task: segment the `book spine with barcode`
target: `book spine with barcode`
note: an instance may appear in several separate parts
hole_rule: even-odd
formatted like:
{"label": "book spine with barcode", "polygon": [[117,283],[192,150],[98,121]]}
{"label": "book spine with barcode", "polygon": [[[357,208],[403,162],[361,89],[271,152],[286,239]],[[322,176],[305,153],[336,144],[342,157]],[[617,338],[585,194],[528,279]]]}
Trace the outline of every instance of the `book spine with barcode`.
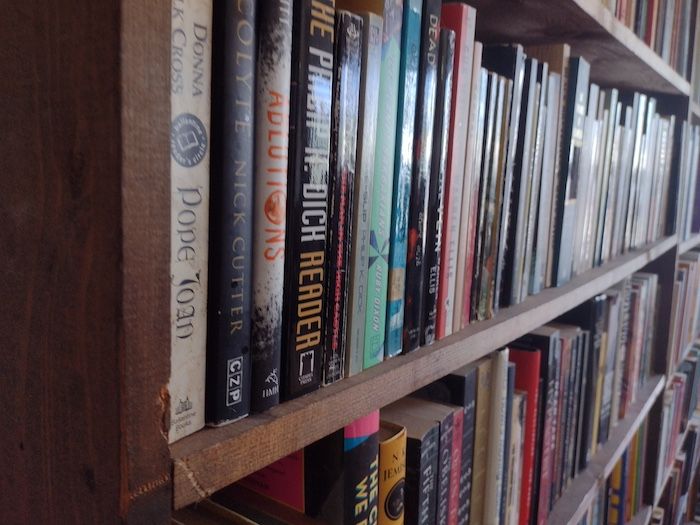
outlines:
{"label": "book spine with barcode", "polygon": [[[350,285],[348,300],[348,316],[347,345],[345,367],[346,377],[363,371],[365,355],[365,325],[369,284],[368,279],[370,244],[370,221],[372,205],[372,196],[375,173],[374,166],[378,116],[378,97],[375,95],[379,92],[382,50],[382,17],[368,12],[362,15],[363,27],[359,110],[358,117],[354,203],[351,244]],[[383,350],[369,355],[373,364],[383,359]]]}
{"label": "book spine with barcode", "polygon": [[250,412],[251,384],[250,344],[251,340],[252,214],[254,150],[255,66],[255,43],[256,11],[254,3],[244,4],[217,2],[214,7],[213,27],[212,118],[210,240],[208,331],[205,415],[208,424],[219,425],[245,417]]}
{"label": "book spine with barcode", "polygon": [[389,278],[386,321],[385,357],[392,357],[400,353],[402,349],[404,322],[404,298],[405,294],[409,204],[411,193],[411,178],[413,163],[413,152],[420,53],[422,7],[422,0],[407,0],[404,5],[401,38],[398,102],[396,132],[389,252]]}
{"label": "book spine with barcode", "polygon": [[170,142],[171,239],[170,270],[171,295],[170,306],[171,332],[171,375],[169,383],[170,413],[169,441],[173,442],[203,427],[205,419],[204,411],[206,352],[206,314],[208,242],[211,80],[212,0],[173,0],[171,6],[171,119]]}
{"label": "book spine with barcode", "polygon": [[440,0],[426,0],[423,5],[420,60],[414,134],[413,161],[410,186],[410,195],[408,213],[408,231],[405,270],[404,318],[403,325],[403,352],[409,352],[418,348],[422,339],[422,314],[425,298],[424,282],[426,263],[428,203],[436,104],[439,40]]}
{"label": "book spine with barcode", "polygon": [[293,0],[271,0],[258,13],[258,34],[255,129],[255,195],[253,251],[253,298],[251,351],[252,371],[251,410],[258,413],[279,403],[282,342],[282,313],[284,282],[288,156],[289,150],[289,122]]}
{"label": "book spine with barcode", "polygon": [[285,280],[283,311],[284,365],[282,392],[284,399],[294,398],[319,388],[324,350],[325,317],[327,296],[325,273],[327,266],[328,187],[330,167],[330,151],[335,7],[333,0],[301,0],[293,11],[292,55],[295,61],[291,76],[291,100],[287,214],[287,232],[285,246]]}
{"label": "book spine with barcode", "polygon": [[332,137],[329,218],[327,283],[328,297],[327,305],[324,364],[324,384],[330,384],[344,377],[345,359],[349,249],[352,236],[352,224],[360,79],[361,48],[363,25],[362,18],[349,12],[339,10],[336,15],[333,91]]}
{"label": "book spine with barcode", "polygon": [[382,361],[385,354],[385,335],[387,312],[387,298],[389,267],[390,226],[392,209],[389,194],[392,196],[399,84],[400,59],[401,53],[402,3],[391,0],[384,0],[383,34],[378,98],[378,105],[382,112],[382,118],[377,121],[376,143],[374,165],[374,180],[370,220],[370,241],[367,280],[367,297],[364,342],[364,368],[368,368]]}
{"label": "book spine with barcode", "polygon": [[455,51],[455,32],[444,27],[440,32],[439,60],[436,103],[436,116],[434,126],[432,159],[428,192],[426,248],[424,270],[424,299],[422,311],[421,344],[425,345],[430,344],[436,339],[437,332],[438,300],[438,292],[441,270],[441,245],[444,222],[443,204],[444,200],[444,185],[446,172],[448,139],[451,120],[450,108],[452,93],[452,80]]}

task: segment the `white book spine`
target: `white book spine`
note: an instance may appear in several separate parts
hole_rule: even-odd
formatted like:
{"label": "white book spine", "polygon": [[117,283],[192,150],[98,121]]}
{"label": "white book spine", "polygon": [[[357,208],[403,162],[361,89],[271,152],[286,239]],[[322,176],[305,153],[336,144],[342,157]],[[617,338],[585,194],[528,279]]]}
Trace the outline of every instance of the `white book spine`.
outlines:
{"label": "white book spine", "polygon": [[168,441],[173,442],[194,432],[204,426],[205,369],[208,226],[209,200],[211,45],[212,0],[172,0],[171,23],[171,212],[171,374],[169,386],[171,416]]}

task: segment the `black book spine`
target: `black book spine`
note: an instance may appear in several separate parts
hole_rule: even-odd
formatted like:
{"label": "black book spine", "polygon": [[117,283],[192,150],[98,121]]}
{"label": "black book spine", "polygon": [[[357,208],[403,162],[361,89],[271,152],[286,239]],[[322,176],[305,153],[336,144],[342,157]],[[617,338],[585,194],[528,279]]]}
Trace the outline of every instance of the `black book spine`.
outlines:
{"label": "black book spine", "polygon": [[258,14],[258,34],[255,133],[255,187],[253,255],[253,299],[251,352],[252,358],[252,379],[251,412],[263,411],[279,403],[282,342],[282,320],[284,280],[284,255],[286,220],[289,114],[292,31],[292,0],[269,0]]}
{"label": "black book spine", "polygon": [[330,384],[344,377],[347,311],[348,269],[352,231],[352,212],[353,204],[361,66],[362,18],[345,11],[338,11],[336,16],[333,91],[331,167],[331,175],[329,183],[330,197],[329,215],[330,223],[328,235],[329,255],[327,259],[327,290],[329,294],[327,304],[324,365],[324,384]]}
{"label": "black book spine", "polygon": [[251,367],[250,359],[251,317],[251,272],[253,169],[254,150],[253,127],[255,60],[255,3],[216,2],[213,31],[212,156],[211,176],[210,231],[209,308],[206,397],[205,414],[208,423],[218,425],[246,416],[250,409]]}
{"label": "black book spine", "polygon": [[430,525],[435,523],[436,510],[439,434],[439,427],[436,423],[434,428],[425,434],[422,439],[408,438],[407,443],[406,472],[405,512],[405,524]]}
{"label": "black book spine", "polygon": [[439,525],[447,525],[449,517],[450,478],[452,463],[453,419],[452,413],[442,421],[440,426],[439,449],[438,477],[437,494],[437,518],[436,523]]}
{"label": "black book spine", "polygon": [[291,100],[287,214],[287,233],[285,245],[285,282],[283,316],[284,349],[283,398],[294,398],[316,389],[320,386],[324,346],[325,306],[327,298],[325,283],[328,200],[328,181],[329,177],[333,64],[334,24],[335,9],[333,0],[302,0],[294,10],[292,52],[295,62],[291,78]]}
{"label": "black book spine", "polygon": [[423,305],[421,345],[429,345],[435,340],[437,316],[437,298],[440,275],[440,260],[443,219],[444,184],[447,161],[447,149],[451,116],[452,83],[455,49],[455,31],[443,28],[440,33],[439,67],[438,71],[436,105],[433,142],[432,160],[428,198],[428,212],[424,283],[424,292],[425,300]]}
{"label": "black book spine", "polygon": [[418,348],[421,338],[421,321],[422,305],[424,298],[423,273],[426,243],[428,197],[435,115],[439,42],[439,32],[441,0],[424,0],[421,27],[421,41],[414,142],[414,154],[409,205],[405,289],[403,339],[403,352],[407,353]]}
{"label": "black book spine", "polygon": [[584,426],[586,423],[585,405],[588,388],[588,369],[590,361],[591,345],[591,334],[589,330],[582,331],[580,366],[580,377],[576,392],[578,397],[577,402],[577,414],[576,443],[572,463],[572,476],[576,476],[581,471],[580,460],[585,440],[584,437],[585,431]]}

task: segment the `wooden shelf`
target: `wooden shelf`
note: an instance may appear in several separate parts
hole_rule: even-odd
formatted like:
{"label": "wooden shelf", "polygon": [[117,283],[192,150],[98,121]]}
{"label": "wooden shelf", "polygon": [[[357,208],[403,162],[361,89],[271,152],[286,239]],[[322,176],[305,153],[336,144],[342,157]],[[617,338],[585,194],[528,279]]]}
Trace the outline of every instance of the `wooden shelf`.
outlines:
{"label": "wooden shelf", "polygon": [[[696,413],[689,421],[684,431],[678,435],[678,439],[675,452],[674,450],[673,461],[681,452],[688,433],[688,428],[691,422],[698,422],[700,416]],[[673,465],[665,470],[661,485],[660,484],[658,493],[654,495],[654,506],[657,506],[660,498],[669,479],[670,479]],[[697,457],[695,463],[692,467],[693,472],[697,463]]]}
{"label": "wooden shelf", "polygon": [[635,433],[647,416],[657,398],[663,391],[665,383],[664,376],[659,375],[649,379],[644,387],[640,390],[638,399],[632,406],[627,417],[611,429],[608,440],[593,457],[587,468],[575,478],[555,505],[547,520],[547,524],[561,524],[578,523],[590,507],[596,493],[605,482],[611,473],[615,465],[629,445]]}
{"label": "wooden shelf", "polygon": [[608,288],[662,255],[676,245],[676,236],[671,236],[576,277],[565,286],[546,290],[516,306],[504,309],[491,320],[471,325],[464,330],[432,345],[405,356],[399,356],[354,376],[295,400],[284,403],[268,411],[224,427],[204,429],[172,445],[171,454],[173,461],[174,507],[179,508],[196,501],[296,450],[309,444],[373,410],[388,404],[522,336]]}
{"label": "wooden shelf", "polygon": [[691,236],[691,237],[684,241],[679,242],[678,251],[679,255],[684,253],[700,245],[700,234],[695,234]]}
{"label": "wooden shelf", "polygon": [[477,8],[477,38],[485,42],[519,42],[525,44],[567,43],[571,45],[573,54],[583,56],[591,65],[591,80],[602,85],[651,92],[688,96],[690,92],[690,85],[687,81],[622,23],[616,19],[600,0],[532,0],[525,2],[518,0],[507,0],[496,2],[489,0],[476,0],[469,2]]}
{"label": "wooden shelf", "polygon": [[691,99],[689,100],[690,116],[696,119],[700,119],[700,104],[699,104]]}

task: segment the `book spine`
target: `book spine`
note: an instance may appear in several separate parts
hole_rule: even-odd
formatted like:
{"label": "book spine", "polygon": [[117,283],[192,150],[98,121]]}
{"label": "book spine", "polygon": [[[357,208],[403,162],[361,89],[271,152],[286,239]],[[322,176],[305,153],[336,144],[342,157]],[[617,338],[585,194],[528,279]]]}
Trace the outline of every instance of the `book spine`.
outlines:
{"label": "book spine", "polygon": [[378,525],[402,525],[404,521],[404,495],[406,487],[406,459],[407,433],[404,427],[392,428],[392,430],[398,432],[390,438],[379,443],[379,484]]}
{"label": "book spine", "polygon": [[509,501],[508,494],[510,489],[508,482],[511,474],[510,470],[511,466],[510,458],[511,444],[513,437],[513,413],[514,391],[515,365],[511,363],[507,363],[507,375],[505,397],[505,419],[503,429],[504,438],[503,442],[502,461],[501,469],[502,471],[500,491],[499,516],[499,523],[505,523],[508,515],[508,505]]}
{"label": "book spine", "polygon": [[[382,18],[371,13],[364,13],[363,18],[362,63],[360,85],[359,116],[357,134],[357,157],[355,179],[354,209],[353,213],[351,246],[350,283],[348,302],[348,324],[345,375],[350,376],[362,371],[365,359],[365,325],[367,306],[370,239],[370,218],[371,214],[378,113],[378,99],[376,95],[379,90],[382,46]],[[368,355],[369,367],[383,359],[383,351]]]}
{"label": "book spine", "polygon": [[171,119],[170,142],[171,239],[170,270],[171,295],[170,304],[171,332],[171,375],[168,387],[170,400],[170,424],[168,439],[173,442],[203,427],[205,419],[204,408],[205,402],[207,261],[209,198],[209,153],[212,5],[211,0],[173,0],[171,23]]}
{"label": "book spine", "polygon": [[460,522],[458,517],[459,513],[460,499],[460,481],[462,474],[462,453],[464,441],[464,410],[458,410],[453,413],[453,435],[452,440],[450,480],[449,492],[448,519],[447,523],[450,525],[456,525]]}
{"label": "book spine", "polygon": [[389,282],[387,308],[385,351],[385,357],[392,357],[402,352],[407,244],[409,201],[411,193],[411,177],[413,162],[413,150],[420,51],[422,4],[421,0],[407,0],[404,5],[401,39],[397,124],[396,133],[389,255]]}
{"label": "book spine", "polygon": [[288,195],[287,208],[287,231],[285,247],[285,279],[283,323],[285,342],[283,397],[289,399],[317,389],[321,380],[321,362],[323,357],[326,295],[325,284],[328,199],[328,184],[330,165],[331,106],[332,94],[334,18],[333,0],[302,0],[294,10],[292,51],[297,63],[292,72]]}
{"label": "book spine", "polygon": [[465,177],[467,136],[471,98],[473,94],[471,89],[476,15],[475,9],[467,5],[456,3],[443,4],[441,15],[442,27],[455,31],[455,51],[452,81],[452,93],[450,111],[452,118],[449,126],[447,150],[447,166],[445,171],[443,224],[442,231],[436,337],[440,339],[461,328],[453,324],[456,301],[461,299],[461,292],[456,294],[458,265],[463,266],[458,256],[459,232],[463,212],[462,199]]}
{"label": "book spine", "polygon": [[436,514],[437,518],[436,523],[439,525],[447,525],[449,519],[450,485],[452,465],[453,433],[454,422],[452,413],[443,420],[440,426],[438,475],[437,480],[437,497]]}
{"label": "book spine", "polygon": [[437,425],[420,439],[408,439],[407,444],[406,477],[405,508],[405,524],[428,525],[435,523],[436,515],[436,496],[438,465],[439,429]]}
{"label": "book spine", "polygon": [[[367,523],[376,519],[378,515],[379,489],[379,444],[378,440],[379,422],[379,411],[375,410],[370,414],[359,419],[344,428],[343,488],[344,498],[342,505],[345,524]],[[332,519],[338,519],[336,514]],[[339,32],[336,36],[341,37]],[[356,38],[360,38],[359,33]]]}
{"label": "book spine", "polygon": [[332,121],[331,176],[329,182],[330,201],[329,206],[330,223],[328,235],[329,255],[327,263],[327,289],[329,296],[327,302],[324,367],[324,384],[328,385],[343,378],[345,367],[345,359],[349,249],[352,236],[352,216],[355,172],[361,60],[361,46],[363,26],[363,19],[346,11],[338,10],[336,14],[334,67],[333,84],[334,95]]}
{"label": "book spine", "polygon": [[487,71],[480,67],[481,59],[482,45],[476,41],[474,48],[473,76],[472,81],[472,95],[470,106],[468,136],[472,137],[468,142],[465,163],[465,175],[462,197],[462,217],[459,236],[458,257],[459,263],[456,280],[456,288],[455,313],[453,319],[453,327],[460,330],[471,322],[473,304],[472,299],[474,280],[474,261],[479,213],[479,198],[484,137],[487,94],[489,84]]}
{"label": "book spine", "polygon": [[474,440],[472,461],[473,467],[470,513],[470,523],[481,524],[484,519],[484,497],[486,486],[488,444],[490,425],[491,392],[492,382],[491,360],[487,359],[478,369],[477,391],[474,429]]}
{"label": "book spine", "polygon": [[276,0],[258,12],[258,34],[255,131],[255,193],[253,253],[253,297],[251,354],[252,362],[252,381],[251,410],[255,412],[263,411],[279,403],[282,342],[282,313],[284,282],[284,253],[286,230],[287,173],[288,169],[290,92],[293,0]]}
{"label": "book spine", "polygon": [[506,425],[508,377],[508,350],[504,349],[495,353],[493,359],[493,380],[491,394],[489,430],[490,441],[487,448],[487,459],[486,480],[484,498],[484,514],[483,523],[488,523],[492,521],[499,522],[501,503],[501,492],[503,485],[503,474],[504,448],[506,441],[505,429]]}
{"label": "book spine", "polygon": [[438,307],[438,290],[441,268],[441,251],[442,231],[444,227],[444,185],[447,162],[449,128],[451,123],[450,114],[452,91],[452,82],[455,46],[455,32],[443,28],[440,32],[440,44],[436,104],[436,114],[434,126],[432,159],[428,197],[428,204],[426,250],[423,281],[424,281],[424,301],[422,314],[421,345],[431,344],[436,338]]}
{"label": "book spine", "polygon": [[368,368],[382,361],[385,354],[385,331],[386,327],[391,220],[392,208],[388,196],[393,194],[393,180],[399,94],[399,82],[403,9],[402,3],[391,0],[384,0],[383,37],[379,87],[378,106],[382,112],[382,119],[378,118],[374,167],[374,180],[370,224],[370,241],[367,283],[367,299],[364,344],[364,368]]}
{"label": "book spine", "polygon": [[550,350],[548,358],[545,387],[546,391],[545,411],[543,419],[543,437],[541,445],[542,449],[540,456],[541,460],[540,467],[539,490],[539,497],[537,505],[537,524],[542,525],[546,523],[550,508],[551,494],[550,488],[552,481],[552,474],[554,458],[554,450],[557,430],[556,426],[558,398],[558,392],[559,388],[556,371],[560,366],[560,353],[559,342],[553,342],[554,348]]}
{"label": "book spine", "polygon": [[252,288],[252,215],[254,148],[253,128],[255,101],[255,43],[256,13],[255,4],[216,3],[213,21],[212,126],[210,223],[208,337],[205,416],[208,424],[219,425],[245,417],[250,412],[251,390],[251,363],[250,359]]}
{"label": "book spine", "polygon": [[463,430],[463,441],[461,459],[461,464],[459,486],[459,498],[458,523],[461,524],[470,522],[470,517],[472,488],[473,462],[475,439],[477,372],[474,369],[465,380]]}

